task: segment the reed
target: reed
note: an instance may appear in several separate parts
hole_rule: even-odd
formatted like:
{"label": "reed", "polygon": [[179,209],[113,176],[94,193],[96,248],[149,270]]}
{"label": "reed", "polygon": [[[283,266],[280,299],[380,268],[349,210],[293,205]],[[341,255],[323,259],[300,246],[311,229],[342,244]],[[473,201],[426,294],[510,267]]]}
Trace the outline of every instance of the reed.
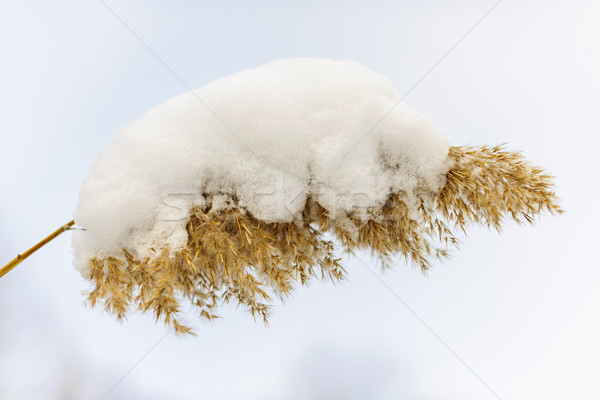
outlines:
{"label": "reed", "polygon": [[180,319],[183,302],[188,301],[203,318],[214,319],[220,304],[234,302],[245,307],[253,317],[268,321],[272,295],[287,297],[296,285],[305,285],[312,279],[328,279],[335,283],[344,280],[345,271],[336,254],[364,249],[369,250],[387,266],[395,256],[401,256],[426,272],[433,259],[447,257],[449,245],[457,246],[456,230],[466,233],[469,224],[480,224],[500,231],[505,220],[532,223],[535,217],[545,212],[556,214],[563,213],[553,189],[552,179],[539,168],[528,164],[520,153],[497,147],[452,147],[448,156],[452,164],[441,191],[419,195],[418,215],[409,212],[405,193],[390,193],[385,203],[364,213],[347,213],[341,217],[332,218],[324,207],[312,198],[308,198],[301,217],[292,222],[266,223],[257,219],[241,208],[213,209],[209,200],[205,206],[192,208],[187,225],[188,241],[186,249],[175,251],[165,248],[154,258],[138,259],[124,249],[120,257],[91,260],[91,273],[89,277],[92,287],[88,300],[93,307],[99,304],[122,320],[130,310],[149,312],[179,333],[194,333]]}

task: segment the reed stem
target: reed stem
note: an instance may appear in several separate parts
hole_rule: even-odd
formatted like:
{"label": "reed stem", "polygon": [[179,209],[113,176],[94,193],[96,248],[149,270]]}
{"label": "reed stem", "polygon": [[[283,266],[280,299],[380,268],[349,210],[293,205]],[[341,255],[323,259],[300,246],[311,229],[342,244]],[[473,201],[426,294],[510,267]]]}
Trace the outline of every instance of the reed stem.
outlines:
{"label": "reed stem", "polygon": [[43,246],[74,225],[74,221],[73,220],[64,225],[41,241],[22,254],[20,254],[6,265],[0,269],[0,278],[14,268],[20,263]]}

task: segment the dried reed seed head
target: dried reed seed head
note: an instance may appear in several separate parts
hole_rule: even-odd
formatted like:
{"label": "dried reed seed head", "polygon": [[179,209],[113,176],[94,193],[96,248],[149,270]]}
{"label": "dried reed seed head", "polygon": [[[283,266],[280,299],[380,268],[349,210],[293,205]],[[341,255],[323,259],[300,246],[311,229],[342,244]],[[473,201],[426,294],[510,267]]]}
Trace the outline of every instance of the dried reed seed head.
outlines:
{"label": "dried reed seed head", "polygon": [[468,223],[478,223],[499,230],[506,216],[518,222],[532,222],[534,216],[546,210],[552,213],[561,213],[550,177],[541,170],[526,163],[521,155],[498,147],[451,147],[449,155],[453,165],[446,176],[446,184],[439,193],[431,193],[421,198],[417,216],[410,214],[404,193],[391,193],[384,204],[368,213],[374,217],[366,218],[350,213],[342,219],[331,219],[326,209],[313,199],[308,199],[301,217],[294,222],[264,223],[241,209],[212,210],[209,200],[204,208],[193,208],[187,224],[188,244],[184,250],[172,252],[167,247],[155,258],[138,259],[124,249],[121,258],[91,259],[92,272],[89,278],[94,288],[87,299],[92,306],[103,303],[105,309],[122,321],[130,309],[149,312],[179,333],[192,333],[191,329],[179,321],[183,299],[199,310],[200,317],[212,320],[219,305],[232,301],[246,307],[254,317],[268,320],[271,295],[288,296],[298,282],[305,286],[312,278],[329,279],[334,283],[344,279],[345,271],[336,255],[336,244],[324,235],[329,234],[347,253],[367,248],[387,266],[395,256],[400,255],[427,271],[432,259],[448,257],[447,244],[457,246],[458,242],[450,227],[458,228],[465,232]]}

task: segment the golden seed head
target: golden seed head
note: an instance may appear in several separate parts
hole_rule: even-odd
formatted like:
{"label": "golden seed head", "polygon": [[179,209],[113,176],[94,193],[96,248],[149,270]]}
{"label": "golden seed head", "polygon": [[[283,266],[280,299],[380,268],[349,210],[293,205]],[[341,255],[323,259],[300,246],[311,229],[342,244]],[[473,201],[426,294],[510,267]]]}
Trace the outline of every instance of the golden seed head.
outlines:
{"label": "golden seed head", "polygon": [[477,223],[499,230],[507,217],[519,222],[533,222],[533,217],[545,211],[562,214],[550,177],[539,168],[530,166],[520,154],[497,147],[450,147],[449,157],[453,167],[447,172],[445,186],[437,193],[424,193],[420,201],[418,217],[410,216],[404,193],[391,193],[384,204],[369,211],[370,218],[349,213],[341,220],[332,219],[325,208],[313,199],[308,199],[301,217],[292,222],[264,223],[242,209],[212,210],[209,200],[203,208],[192,208],[187,224],[188,244],[184,250],[172,252],[167,247],[155,258],[138,259],[124,248],[121,258],[92,259],[90,279],[93,288],[87,299],[92,306],[100,303],[121,321],[131,309],[149,312],[179,333],[192,333],[191,329],[180,322],[182,301],[186,300],[199,310],[200,317],[214,320],[217,307],[224,302],[234,301],[248,309],[254,318],[268,320],[270,293],[286,297],[298,282],[303,285],[313,278],[329,279],[335,283],[344,279],[345,271],[336,255],[336,244],[324,235],[330,234],[341,248],[350,253],[359,249],[368,249],[388,266],[392,257],[400,255],[427,271],[433,258],[448,257],[447,244],[457,246],[458,242],[451,228],[458,228],[465,232],[469,223]]}

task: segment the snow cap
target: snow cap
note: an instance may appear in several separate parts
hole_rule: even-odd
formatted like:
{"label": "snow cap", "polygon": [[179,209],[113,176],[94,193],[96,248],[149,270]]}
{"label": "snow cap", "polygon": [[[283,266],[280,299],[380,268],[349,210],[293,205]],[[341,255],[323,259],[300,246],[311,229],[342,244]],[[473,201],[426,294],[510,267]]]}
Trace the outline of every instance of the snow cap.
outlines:
{"label": "snow cap", "polygon": [[84,276],[90,272],[89,261],[94,258],[121,257],[123,248],[140,260],[166,248],[175,251],[187,246],[186,224],[191,206],[201,206],[210,198],[213,210],[235,206],[266,222],[288,222],[299,218],[309,196],[328,211],[332,219],[351,211],[377,209],[391,192],[404,192],[409,200],[418,197],[420,192],[435,192],[444,184],[449,146],[446,138],[438,133],[429,119],[401,101],[393,85],[386,77],[355,62],[307,58],[297,58],[276,61],[217,80],[199,89],[177,96],[150,110],[141,118],[117,132],[112,143],[101,152],[83,183],[74,217],[76,224],[84,229],[74,233],[75,265]]}

